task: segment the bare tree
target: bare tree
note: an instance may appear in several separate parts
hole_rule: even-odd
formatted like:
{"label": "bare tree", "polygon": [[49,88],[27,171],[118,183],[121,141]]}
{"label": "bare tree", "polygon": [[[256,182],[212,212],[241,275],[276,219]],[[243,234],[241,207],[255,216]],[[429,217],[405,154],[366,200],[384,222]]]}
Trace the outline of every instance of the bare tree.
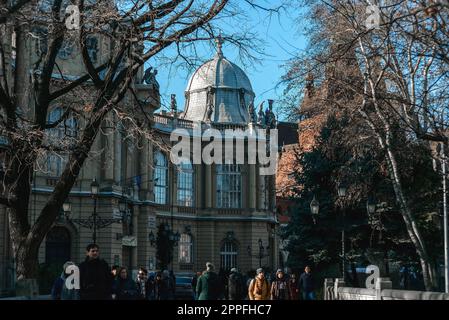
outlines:
{"label": "bare tree", "polygon": [[[385,154],[388,166],[388,171],[402,216],[410,238],[420,258],[426,289],[431,290],[436,288],[437,282],[435,267],[429,256],[427,247],[410,204],[411,200],[405,189],[400,172],[399,151],[394,141],[400,137],[409,143],[424,143],[430,148],[429,141],[440,141],[447,144],[447,116],[449,84],[448,79],[447,47],[448,37],[448,9],[439,1],[306,1],[312,10],[312,17],[321,28],[314,31],[311,41],[316,47],[314,52],[293,61],[287,79],[295,87],[305,79],[305,74],[311,72],[318,74],[337,61],[345,61],[349,55],[353,57],[353,67],[359,71],[357,77],[335,78],[339,85],[354,96],[353,102],[342,106],[363,119]],[[300,63],[307,62],[305,70],[298,69]],[[338,104],[339,99],[331,95],[325,98],[333,99]],[[358,79],[358,86],[351,79]]]}
{"label": "bare tree", "polygon": [[[0,5],[0,134],[7,147],[3,155],[4,165],[0,198],[0,204],[7,206],[11,237],[18,278],[36,278],[39,246],[54,222],[63,203],[68,195],[88,157],[92,155],[92,147],[99,133],[108,134],[120,125],[127,128],[127,136],[136,141],[141,137],[160,143],[151,131],[151,120],[143,106],[148,102],[137,96],[134,86],[139,69],[170,46],[177,46],[181,58],[185,47],[200,41],[206,41],[216,38],[222,29],[213,22],[226,17],[237,17],[246,9],[226,0],[150,0],[116,1],[102,0],[92,1],[78,0],[70,2],[61,0],[23,0],[11,1],[1,0]],[[49,153],[65,158],[66,164],[52,192],[34,223],[30,223],[29,204],[34,171],[43,170],[42,161]],[[76,78],[68,78],[58,64],[58,56],[69,42],[78,47],[83,63],[80,68],[85,73]],[[96,62],[90,50],[90,40],[91,36],[98,36],[110,46]],[[241,32],[222,36],[238,43],[250,44],[252,34]],[[27,54],[31,37],[39,48],[35,59],[30,60]],[[59,102],[63,107],[59,115],[48,122],[51,107]],[[66,12],[67,5],[75,5],[79,13],[79,26],[76,26],[76,10]],[[56,130],[63,131],[63,136],[55,134]],[[75,23],[75,28],[68,28],[67,24]]]}

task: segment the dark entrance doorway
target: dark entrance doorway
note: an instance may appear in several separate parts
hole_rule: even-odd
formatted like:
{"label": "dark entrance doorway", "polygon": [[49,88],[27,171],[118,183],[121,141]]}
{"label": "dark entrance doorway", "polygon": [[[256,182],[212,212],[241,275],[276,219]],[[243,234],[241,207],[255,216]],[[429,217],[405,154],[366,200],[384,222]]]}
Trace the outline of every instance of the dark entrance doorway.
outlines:
{"label": "dark entrance doorway", "polygon": [[63,227],[53,227],[47,235],[46,240],[46,258],[45,260],[47,264],[60,264],[61,267],[65,262],[70,260],[71,252],[71,240],[69,231]]}

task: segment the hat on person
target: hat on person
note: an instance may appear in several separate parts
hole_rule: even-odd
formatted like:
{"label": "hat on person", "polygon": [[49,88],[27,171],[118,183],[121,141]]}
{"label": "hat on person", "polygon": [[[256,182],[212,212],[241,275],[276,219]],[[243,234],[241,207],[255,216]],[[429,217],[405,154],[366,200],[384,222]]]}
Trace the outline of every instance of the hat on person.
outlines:
{"label": "hat on person", "polygon": [[75,265],[75,263],[71,261],[68,261],[64,263],[63,267],[63,271],[67,271],[65,270],[71,265]]}
{"label": "hat on person", "polygon": [[257,275],[261,273],[263,273],[263,269],[262,268],[258,268],[256,271],[256,273]]}
{"label": "hat on person", "polygon": [[284,273],[282,269],[278,269],[276,273]]}
{"label": "hat on person", "polygon": [[214,266],[211,262],[207,262],[206,265],[206,267],[208,271],[212,271],[214,270]]}
{"label": "hat on person", "polygon": [[233,268],[229,271],[237,273],[238,272],[237,268],[233,267],[235,268]]}

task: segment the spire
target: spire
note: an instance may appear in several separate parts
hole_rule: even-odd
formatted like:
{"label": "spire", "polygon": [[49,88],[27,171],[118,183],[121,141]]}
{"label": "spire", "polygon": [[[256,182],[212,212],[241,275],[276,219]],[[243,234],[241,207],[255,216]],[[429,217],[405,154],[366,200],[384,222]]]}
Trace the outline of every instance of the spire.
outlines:
{"label": "spire", "polygon": [[221,35],[221,33],[215,40],[217,47],[217,54],[219,57],[223,57],[222,46],[224,42],[224,40]]}

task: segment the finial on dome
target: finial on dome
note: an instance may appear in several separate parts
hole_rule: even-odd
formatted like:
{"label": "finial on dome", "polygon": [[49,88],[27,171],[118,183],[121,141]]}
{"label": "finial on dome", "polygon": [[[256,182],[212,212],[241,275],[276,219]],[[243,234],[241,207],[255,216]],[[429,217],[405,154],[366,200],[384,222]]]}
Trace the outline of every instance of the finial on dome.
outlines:
{"label": "finial on dome", "polygon": [[215,40],[217,47],[217,52],[218,56],[223,57],[222,46],[224,42],[224,40],[220,33],[219,35]]}

